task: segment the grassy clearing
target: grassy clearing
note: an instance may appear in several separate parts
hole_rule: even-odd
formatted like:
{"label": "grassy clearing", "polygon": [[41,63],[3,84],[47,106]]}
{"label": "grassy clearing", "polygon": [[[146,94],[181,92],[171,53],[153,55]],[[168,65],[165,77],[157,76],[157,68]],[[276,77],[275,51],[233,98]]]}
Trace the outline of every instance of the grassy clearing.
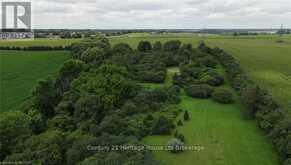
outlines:
{"label": "grassy clearing", "polygon": [[20,47],[37,46],[52,46],[50,47],[59,46],[66,46],[70,45],[75,42],[79,41],[81,39],[32,39],[25,39],[23,40],[0,40],[0,47],[9,47],[7,46],[14,47]]}
{"label": "grassy clearing", "polygon": [[[155,158],[166,165],[175,165],[183,162],[183,165],[201,164],[206,165],[243,165],[247,164],[252,165],[257,165],[261,164],[268,165],[278,165],[280,164],[276,154],[273,150],[271,144],[264,136],[256,126],[256,125],[252,120],[248,120],[241,111],[242,109],[238,103],[230,105],[224,105],[216,103],[211,100],[205,100],[193,99],[183,95],[180,107],[189,112],[190,116],[190,121],[184,123],[183,127],[178,127],[178,132],[182,133],[185,137],[186,145],[200,145],[204,147],[204,150],[200,151],[187,151],[183,153],[173,154],[166,151],[157,151],[153,152]],[[143,140],[146,144],[157,145],[164,145],[172,136],[149,136]],[[182,119],[182,115],[178,118]]]}
{"label": "grassy clearing", "polygon": [[[182,34],[160,35],[138,34],[130,34],[132,35],[115,38],[111,38],[111,42],[113,45],[121,42],[126,42],[135,48],[140,40],[148,40],[152,42],[159,41],[165,42],[169,40],[180,40],[185,43],[191,43],[195,45],[202,40],[211,46],[217,46],[225,50],[236,58],[240,63],[244,70],[248,73],[250,78],[258,83],[262,86],[270,90],[280,103],[286,106],[291,105],[291,67],[290,63],[291,59],[291,35],[287,36],[279,37],[275,35],[265,36],[246,36],[242,37],[222,36],[212,36],[200,37],[193,34],[190,35]],[[284,41],[283,43],[277,43],[278,39]]]}
{"label": "grassy clearing", "polygon": [[[255,122],[248,118],[240,104],[238,96],[235,100],[235,103],[227,105],[217,103],[210,99],[205,100],[201,99],[194,99],[182,94],[182,100],[179,105],[183,110],[187,110],[190,115],[190,121],[183,121],[183,114],[180,114],[176,120],[182,119],[184,126],[177,126],[177,130],[185,136],[186,145],[193,146],[201,146],[205,148],[201,151],[186,151],[182,153],[174,154],[167,151],[152,151],[155,158],[165,165],[174,165],[183,163],[183,165],[201,164],[206,165],[243,165],[247,164],[252,165],[258,165],[262,164],[267,165],[279,165],[280,162],[270,143],[267,139],[257,127]],[[173,138],[173,136],[149,136],[143,139],[143,142],[148,145],[165,145],[169,139]],[[167,71],[170,74],[178,69],[171,69]],[[152,83],[152,87],[159,87],[162,85],[154,86]],[[229,86],[227,82],[225,86]]]}
{"label": "grassy clearing", "polygon": [[31,96],[31,92],[34,87],[39,79],[47,77],[48,75],[52,75],[56,73],[61,65],[69,56],[69,52],[65,51],[9,51],[0,51],[0,56],[1,60],[0,66],[1,70],[0,75],[1,89],[0,98],[1,96],[0,107],[0,112],[9,110],[13,110],[17,108],[22,102]]}

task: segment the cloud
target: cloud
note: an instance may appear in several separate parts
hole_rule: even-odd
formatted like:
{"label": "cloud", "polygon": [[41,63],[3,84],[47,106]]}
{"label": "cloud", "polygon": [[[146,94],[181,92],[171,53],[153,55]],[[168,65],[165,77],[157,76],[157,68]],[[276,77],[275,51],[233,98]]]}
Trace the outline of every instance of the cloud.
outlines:
{"label": "cloud", "polygon": [[271,26],[278,26],[282,23],[286,24],[285,26],[291,27],[290,19],[291,17],[291,0],[182,0],[178,1],[174,0],[90,0],[32,0],[33,9],[34,27],[37,28],[115,28],[200,28],[207,26],[214,28],[218,27],[223,28],[241,27],[260,28],[268,28]]}

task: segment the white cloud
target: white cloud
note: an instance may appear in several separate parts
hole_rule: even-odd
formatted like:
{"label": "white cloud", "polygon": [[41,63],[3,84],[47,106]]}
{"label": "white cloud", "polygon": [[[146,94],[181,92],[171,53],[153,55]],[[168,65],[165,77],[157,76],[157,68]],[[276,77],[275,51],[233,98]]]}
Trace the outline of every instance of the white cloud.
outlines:
{"label": "white cloud", "polygon": [[210,28],[230,28],[235,27],[248,28],[262,28],[277,27],[282,23],[291,28],[291,0],[178,0],[180,1],[172,0],[81,0],[32,0],[33,10],[34,28],[117,28],[202,28],[206,26]]}

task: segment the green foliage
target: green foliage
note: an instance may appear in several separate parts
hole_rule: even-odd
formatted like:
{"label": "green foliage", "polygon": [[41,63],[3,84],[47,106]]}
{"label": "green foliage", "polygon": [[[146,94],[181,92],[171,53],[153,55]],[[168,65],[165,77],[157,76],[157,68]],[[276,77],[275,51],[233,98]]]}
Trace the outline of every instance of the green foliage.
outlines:
{"label": "green foliage", "polygon": [[86,120],[93,119],[100,122],[104,116],[104,110],[102,104],[101,104],[99,99],[98,96],[92,94],[90,95],[84,95],[78,99],[78,100],[75,104],[74,119],[77,123],[78,122]]}
{"label": "green foliage", "polygon": [[110,48],[110,44],[108,39],[104,37],[100,36],[99,36],[95,38],[90,38],[84,39],[81,41],[77,43],[72,44],[71,49],[72,54],[73,58],[80,59],[82,54],[89,48],[97,47],[98,48],[104,50],[108,50]]}
{"label": "green foliage", "polygon": [[0,160],[3,160],[7,155],[11,153],[18,141],[21,141],[27,137],[31,135],[30,124],[31,124],[29,116],[20,112],[8,112],[0,115],[0,135],[1,133],[0,140],[1,144],[0,147]]}
{"label": "green foliage", "polygon": [[185,90],[187,95],[195,98],[209,98],[211,95],[213,91],[212,87],[209,87],[211,86],[204,84],[200,84],[202,85],[192,85],[186,88]]}
{"label": "green foliage", "polygon": [[54,107],[58,102],[58,97],[55,85],[55,83],[51,77],[48,77],[47,79],[39,81],[38,84],[33,92],[34,100],[34,105],[35,105],[37,109],[39,109],[43,116],[44,115],[45,117],[49,117],[54,115]]}
{"label": "green foliage", "polygon": [[123,43],[118,43],[120,44],[114,45],[114,47],[112,49],[112,54],[117,55],[119,54],[124,55],[131,53],[133,53],[133,49],[127,44]]}
{"label": "green foliage", "polygon": [[39,163],[44,164],[48,162],[50,162],[50,164],[62,164],[64,160],[62,155],[64,148],[64,140],[63,135],[61,132],[57,131],[48,131],[37,136],[33,136],[25,141],[23,154],[30,158],[31,161],[32,159],[34,163]]}
{"label": "green foliage", "polygon": [[125,68],[114,65],[105,64],[107,65],[102,65],[99,69],[95,70],[91,70],[90,72],[82,74],[74,83],[73,90],[79,93],[84,96],[91,93],[95,94],[101,106],[105,109],[111,109],[120,106],[126,99],[131,97],[135,95],[136,85],[132,82],[128,80],[127,76],[128,74]]}
{"label": "green foliage", "polygon": [[185,116],[183,116],[185,121],[188,121],[189,119],[189,114],[187,110],[185,110],[184,115]]}
{"label": "green foliage", "polygon": [[208,67],[210,67],[214,68],[218,63],[214,58],[208,55],[207,56],[199,58],[198,60],[201,65]]}
{"label": "green foliage", "polygon": [[219,74],[215,71],[214,70],[210,70],[208,71],[207,71],[201,74],[200,79],[201,82],[206,83],[209,85],[214,86],[218,86],[223,85],[224,81],[224,77]]}
{"label": "green foliage", "polygon": [[259,109],[258,104],[260,95],[259,91],[260,92],[258,87],[253,85],[248,85],[242,92],[241,97],[243,104],[244,104],[251,115],[255,115]]}
{"label": "green foliage", "polygon": [[108,59],[108,56],[107,51],[106,53],[103,49],[96,47],[92,47],[94,48],[89,48],[85,51],[82,54],[80,58],[80,60],[84,61],[85,63],[93,65],[100,65],[107,57]]}
{"label": "green foliage", "polygon": [[48,121],[48,128],[52,130],[59,130],[63,132],[67,132],[68,131],[70,132],[74,130],[75,129],[75,125],[72,117],[67,115],[56,115],[56,116]]}
{"label": "green foliage", "polygon": [[36,109],[29,109],[27,113],[27,114],[30,118],[31,123],[30,125],[32,132],[32,133],[37,134],[38,134],[45,130],[47,125],[45,117],[41,114],[41,112]]}
{"label": "green foliage", "polygon": [[174,136],[174,137],[178,139],[182,142],[184,143],[185,142],[185,138],[183,134],[179,133],[176,129]]}
{"label": "green foliage", "polygon": [[168,41],[165,43],[164,43],[163,47],[164,51],[178,51],[179,50],[181,45],[181,41],[177,40],[171,40],[173,41]]}
{"label": "green foliage", "polygon": [[228,89],[224,88],[218,88],[217,90],[216,88],[212,94],[213,99],[218,102],[221,103],[228,104],[233,102],[233,96],[232,92]]}
{"label": "green foliage", "polygon": [[175,126],[172,121],[164,116],[159,116],[159,117],[154,125],[152,132],[152,134],[157,135],[167,135],[171,134],[171,131],[174,127],[175,129]]}
{"label": "green foliage", "polygon": [[61,68],[59,72],[59,75],[56,81],[56,85],[59,89],[60,87],[60,92],[63,93],[69,90],[71,82],[76,78],[77,78],[82,71],[85,71],[88,67],[85,63],[79,60],[75,60],[71,59],[67,61],[66,61]]}
{"label": "green foliage", "polygon": [[178,120],[177,125],[178,126],[183,126],[183,124],[182,120]]}
{"label": "green foliage", "polygon": [[153,48],[154,51],[161,51],[162,49],[162,43],[159,41],[158,41],[154,43]]}
{"label": "green foliage", "polygon": [[138,47],[137,47],[140,52],[146,52],[152,50],[152,46],[150,42],[148,41],[140,41],[138,45]]}

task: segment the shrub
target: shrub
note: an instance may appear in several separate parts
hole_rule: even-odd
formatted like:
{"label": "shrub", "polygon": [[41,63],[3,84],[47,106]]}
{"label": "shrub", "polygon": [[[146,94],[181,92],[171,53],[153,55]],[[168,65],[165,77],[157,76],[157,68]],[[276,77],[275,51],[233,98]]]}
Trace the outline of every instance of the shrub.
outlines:
{"label": "shrub", "polygon": [[220,103],[225,103],[225,104],[233,102],[233,97],[232,93],[229,89],[219,88],[220,89],[216,89],[213,93],[212,96],[214,100]]}
{"label": "shrub", "polygon": [[183,152],[181,151],[183,151],[182,147],[184,146],[184,143],[180,140],[176,138],[172,138],[174,139],[169,140],[166,145],[169,151],[173,153]]}
{"label": "shrub", "polygon": [[178,132],[176,129],[174,136],[176,138],[182,141],[183,142],[185,142],[185,139],[183,134],[179,133]]}
{"label": "shrub", "polygon": [[138,45],[138,50],[142,52],[146,52],[152,50],[152,46],[150,42],[148,41],[140,41]]}
{"label": "shrub", "polygon": [[178,126],[182,126],[183,124],[184,123],[180,120],[178,120],[177,124]]}
{"label": "shrub", "polygon": [[184,113],[184,120],[187,121],[189,120],[189,115],[187,109]]}
{"label": "shrub", "polygon": [[199,63],[204,66],[213,68],[217,65],[217,61],[212,57],[210,56],[207,56],[203,57],[199,59]]}
{"label": "shrub", "polygon": [[158,51],[162,50],[162,43],[159,41],[158,41],[154,43],[153,48],[154,51]]}
{"label": "shrub", "polygon": [[171,40],[173,41],[169,41],[165,43],[163,47],[165,51],[175,51],[179,50],[181,45],[181,41],[177,40]]}
{"label": "shrub", "polygon": [[186,94],[191,97],[198,98],[209,98],[211,95],[213,91],[212,87],[208,85],[204,84],[200,84],[196,85],[192,85],[186,88]]}
{"label": "shrub", "polygon": [[171,131],[174,127],[175,129],[175,126],[172,121],[164,116],[160,116],[156,122],[153,128],[152,133],[155,135],[167,135],[171,134]]}

